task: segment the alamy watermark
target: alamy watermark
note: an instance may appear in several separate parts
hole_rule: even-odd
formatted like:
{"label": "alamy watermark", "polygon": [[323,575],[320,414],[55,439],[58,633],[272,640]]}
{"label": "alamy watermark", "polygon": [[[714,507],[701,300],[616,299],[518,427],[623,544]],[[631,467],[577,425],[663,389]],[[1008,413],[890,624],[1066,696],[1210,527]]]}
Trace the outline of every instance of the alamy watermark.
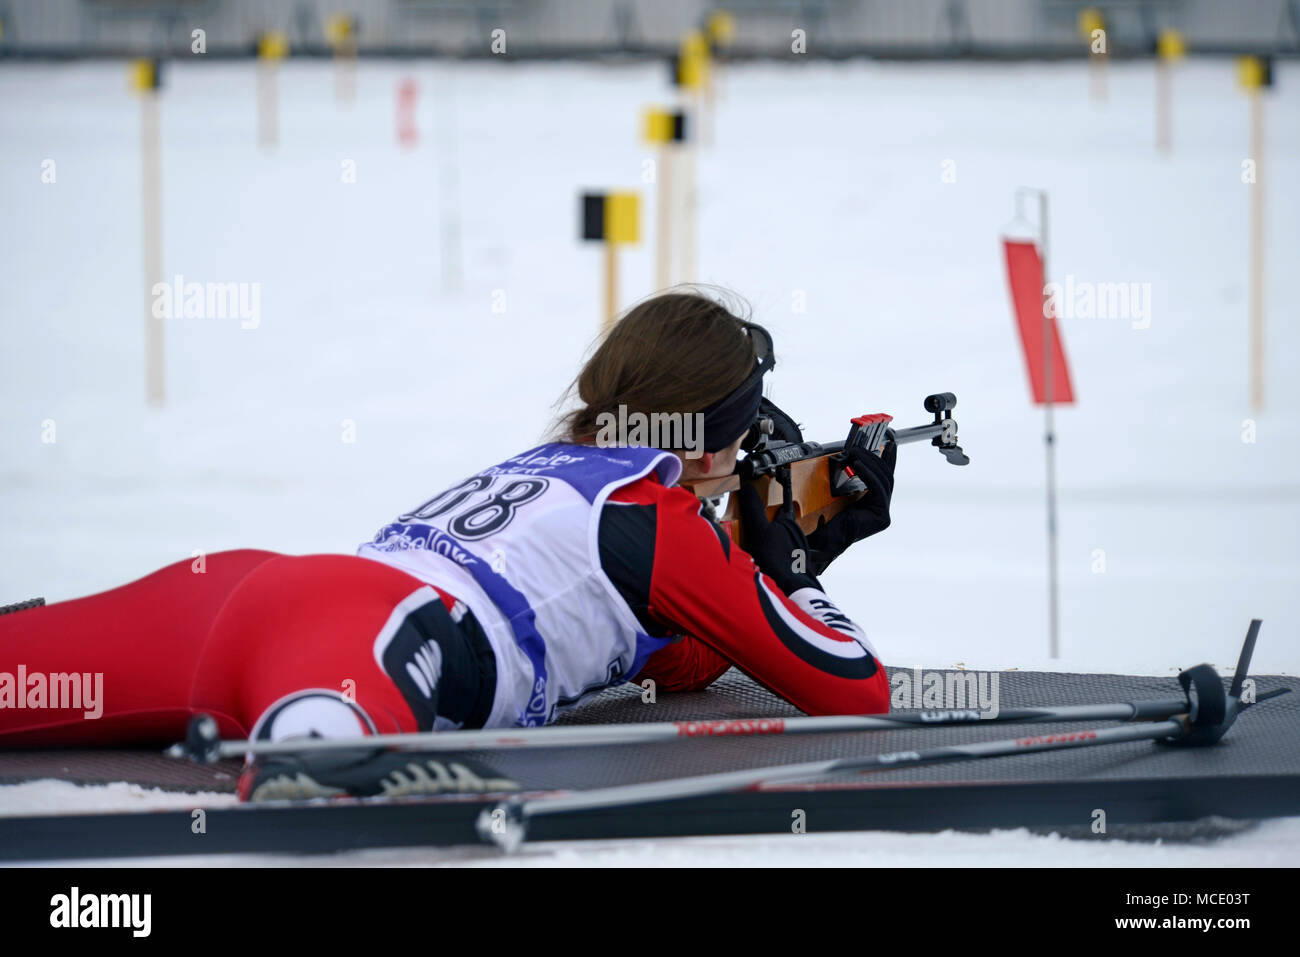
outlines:
{"label": "alamy watermark", "polygon": [[28,672],[25,665],[19,664],[15,673],[0,670],[0,709],[40,709],[57,710],[80,709],[88,720],[97,720],[103,715],[103,673],[58,673]]}
{"label": "alamy watermark", "polygon": [[611,412],[601,412],[596,419],[598,430],[595,441],[598,448],[630,446],[685,450],[685,458],[696,459],[703,455],[704,417],[702,413],[653,413],[629,412],[625,405],[619,404],[617,415]]}
{"label": "alamy watermark", "polygon": [[71,886],[69,893],[53,895],[50,899],[51,911],[49,921],[52,928],[116,928],[129,929],[134,937],[148,937],[151,932],[151,915],[152,895],[148,893],[104,893],[82,892],[78,886]]}
{"label": "alamy watermark", "polygon": [[891,707],[895,709],[923,709],[930,711],[937,709],[976,711],[984,719],[996,718],[999,713],[999,675],[995,672],[959,671],[896,671],[891,678]]}
{"label": "alamy watermark", "polygon": [[1074,274],[1067,274],[1064,284],[1053,282],[1044,285],[1044,316],[1048,318],[1117,319],[1132,319],[1132,329],[1147,329],[1151,324],[1151,284],[1134,282],[1104,282],[1076,281]]}
{"label": "alamy watermark", "polygon": [[236,282],[185,282],[184,277],[177,273],[171,283],[157,282],[151,288],[153,317],[170,319],[239,319],[242,329],[256,329],[260,324],[260,283]]}

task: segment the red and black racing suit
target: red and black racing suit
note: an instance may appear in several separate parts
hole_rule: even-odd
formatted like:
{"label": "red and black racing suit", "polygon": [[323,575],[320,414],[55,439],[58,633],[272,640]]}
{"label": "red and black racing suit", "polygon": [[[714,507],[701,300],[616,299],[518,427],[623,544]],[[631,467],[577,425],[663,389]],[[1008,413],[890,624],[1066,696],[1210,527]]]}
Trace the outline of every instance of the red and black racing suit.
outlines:
{"label": "red and black racing suit", "polygon": [[[303,689],[343,689],[365,730],[383,733],[427,730],[433,715],[418,716],[372,651],[376,634],[392,624],[394,609],[422,583],[399,569],[365,558],[342,555],[289,556],[242,549],[180,562],[111,591],[0,616],[0,747],[142,742],[179,739],[191,714],[213,713],[225,737],[247,737],[259,719]],[[871,713],[888,711],[888,678],[860,630],[813,587],[787,597],[721,529],[701,515],[701,503],[689,491],[646,477],[615,491],[603,510],[598,531],[601,565],[649,635],[681,637],[650,656],[634,681],[652,678],[660,691],[703,689],[733,665],[809,714]],[[490,713],[496,666],[480,626],[451,596],[440,592],[443,601],[430,603],[402,625],[439,644],[443,666],[436,697],[436,714],[462,727],[479,727]],[[95,718],[85,700],[64,708],[52,684],[74,674],[103,681]]]}

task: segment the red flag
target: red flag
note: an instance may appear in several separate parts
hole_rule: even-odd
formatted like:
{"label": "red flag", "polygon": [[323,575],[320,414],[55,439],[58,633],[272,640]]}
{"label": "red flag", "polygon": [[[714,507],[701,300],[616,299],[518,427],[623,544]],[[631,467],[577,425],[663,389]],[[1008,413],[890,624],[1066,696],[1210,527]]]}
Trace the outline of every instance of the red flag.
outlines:
{"label": "red flag", "polygon": [[1031,242],[1006,239],[1004,243],[1010,290],[1029,375],[1033,399],[1036,404],[1044,404],[1046,400],[1044,329],[1049,330],[1052,368],[1052,401],[1058,404],[1073,403],[1074,399],[1069,372],[1055,317],[1044,317],[1045,308],[1043,268],[1037,247]]}

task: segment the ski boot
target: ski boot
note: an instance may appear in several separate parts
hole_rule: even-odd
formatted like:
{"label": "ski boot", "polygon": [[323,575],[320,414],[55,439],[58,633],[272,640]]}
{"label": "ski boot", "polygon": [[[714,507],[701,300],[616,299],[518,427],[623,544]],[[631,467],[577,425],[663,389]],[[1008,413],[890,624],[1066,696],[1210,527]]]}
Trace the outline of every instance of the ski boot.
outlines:
{"label": "ski boot", "polygon": [[250,802],[345,797],[391,797],[497,793],[521,790],[518,784],[479,762],[460,757],[447,757],[445,753],[380,749],[359,747],[352,749],[309,752],[299,755],[269,755],[256,758],[241,774],[237,789],[241,801]]}

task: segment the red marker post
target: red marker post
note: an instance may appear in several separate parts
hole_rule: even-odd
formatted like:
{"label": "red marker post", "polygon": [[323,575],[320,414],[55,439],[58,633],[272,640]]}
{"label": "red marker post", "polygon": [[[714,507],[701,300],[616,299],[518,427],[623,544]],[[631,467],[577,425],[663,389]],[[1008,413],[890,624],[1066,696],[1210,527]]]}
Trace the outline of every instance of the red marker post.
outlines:
{"label": "red marker post", "polygon": [[1055,462],[1054,405],[1061,403],[1074,403],[1074,397],[1067,363],[1056,322],[1056,304],[1046,294],[1048,231],[1048,197],[1044,190],[1021,188],[1016,193],[1016,222],[1028,224],[1021,213],[1024,198],[1036,195],[1038,202],[1037,241],[1003,238],[1009,287],[1034,402],[1043,406],[1045,419],[1048,555],[1049,650],[1052,658],[1059,658],[1059,600]]}
{"label": "red marker post", "polygon": [[405,77],[398,85],[396,97],[396,137],[400,146],[407,149],[414,148],[418,142],[418,131],[416,123],[416,108],[418,101],[419,89],[417,81],[411,77]]}

